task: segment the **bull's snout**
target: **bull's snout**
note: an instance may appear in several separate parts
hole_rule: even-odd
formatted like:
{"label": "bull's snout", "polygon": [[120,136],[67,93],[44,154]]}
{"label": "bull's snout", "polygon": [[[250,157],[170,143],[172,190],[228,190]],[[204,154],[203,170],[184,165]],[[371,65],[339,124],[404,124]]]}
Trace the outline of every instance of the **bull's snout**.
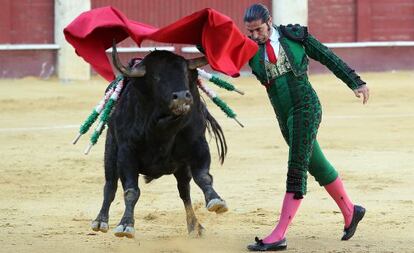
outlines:
{"label": "bull's snout", "polygon": [[185,91],[174,92],[172,93],[172,97],[170,105],[170,108],[173,114],[178,115],[182,115],[188,113],[193,102],[193,99],[191,93],[187,90],[183,90]]}

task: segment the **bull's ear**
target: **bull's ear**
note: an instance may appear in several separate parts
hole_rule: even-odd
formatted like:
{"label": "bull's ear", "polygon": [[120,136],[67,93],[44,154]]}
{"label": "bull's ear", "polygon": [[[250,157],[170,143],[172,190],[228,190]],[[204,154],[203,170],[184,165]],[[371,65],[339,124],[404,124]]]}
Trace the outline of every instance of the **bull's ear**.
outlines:
{"label": "bull's ear", "polygon": [[141,77],[145,75],[145,66],[142,62],[136,67],[132,69],[129,69],[122,65],[118,53],[117,54],[116,43],[114,39],[112,49],[112,58],[113,64],[119,72],[128,77]]}
{"label": "bull's ear", "polygon": [[208,64],[207,58],[204,56],[196,58],[192,59],[189,59],[187,60],[188,64],[188,68],[193,70],[206,65]]}

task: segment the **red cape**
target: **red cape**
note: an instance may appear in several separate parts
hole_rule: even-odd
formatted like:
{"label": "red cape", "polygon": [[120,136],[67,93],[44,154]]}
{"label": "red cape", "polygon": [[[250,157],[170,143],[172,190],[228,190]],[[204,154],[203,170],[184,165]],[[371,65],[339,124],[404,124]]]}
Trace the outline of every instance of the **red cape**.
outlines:
{"label": "red cape", "polygon": [[104,7],[88,11],[81,14],[64,29],[64,34],[66,39],[75,49],[77,54],[82,57],[87,62],[102,76],[110,82],[115,77],[108,59],[106,56],[105,50],[111,47],[114,38],[118,42],[130,37],[140,46],[143,40],[152,40],[156,42],[202,45],[205,50],[205,54],[211,67],[216,70],[228,75],[235,77],[239,76],[239,70],[256,52],[258,48],[257,44],[241,33],[230,18],[210,8],[203,9],[162,28],[158,28],[131,20],[127,18],[118,10],[112,7]]}

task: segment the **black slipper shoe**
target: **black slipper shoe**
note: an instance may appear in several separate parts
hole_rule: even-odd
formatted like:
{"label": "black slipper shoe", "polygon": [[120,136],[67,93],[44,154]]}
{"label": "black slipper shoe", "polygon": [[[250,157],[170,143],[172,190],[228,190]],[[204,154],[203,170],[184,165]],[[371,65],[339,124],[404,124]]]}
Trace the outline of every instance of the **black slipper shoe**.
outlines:
{"label": "black slipper shoe", "polygon": [[248,245],[247,248],[250,251],[279,251],[284,250],[288,247],[287,246],[286,238],[283,239],[279,241],[272,243],[265,243],[260,239],[259,241],[258,237],[255,237],[255,243],[253,244]]}
{"label": "black slipper shoe", "polygon": [[349,240],[354,234],[357,228],[358,224],[362,219],[364,216],[366,210],[362,207],[357,205],[354,205],[354,211],[351,223],[349,227],[344,229],[344,234],[341,240]]}

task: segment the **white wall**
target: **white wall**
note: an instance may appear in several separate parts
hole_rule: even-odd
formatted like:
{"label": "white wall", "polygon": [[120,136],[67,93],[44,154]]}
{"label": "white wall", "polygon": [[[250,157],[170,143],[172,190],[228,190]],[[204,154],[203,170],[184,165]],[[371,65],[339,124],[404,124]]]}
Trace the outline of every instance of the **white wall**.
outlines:
{"label": "white wall", "polygon": [[277,25],[284,24],[282,25],[293,24],[299,24],[307,26],[308,22],[308,0],[272,0],[272,11],[273,23]]}
{"label": "white wall", "polygon": [[74,49],[64,38],[63,29],[76,17],[83,12],[91,9],[91,0],[55,0],[55,43],[61,47],[58,51],[57,65],[58,77],[62,80],[90,80],[90,65],[84,61],[81,57],[77,56]]}

